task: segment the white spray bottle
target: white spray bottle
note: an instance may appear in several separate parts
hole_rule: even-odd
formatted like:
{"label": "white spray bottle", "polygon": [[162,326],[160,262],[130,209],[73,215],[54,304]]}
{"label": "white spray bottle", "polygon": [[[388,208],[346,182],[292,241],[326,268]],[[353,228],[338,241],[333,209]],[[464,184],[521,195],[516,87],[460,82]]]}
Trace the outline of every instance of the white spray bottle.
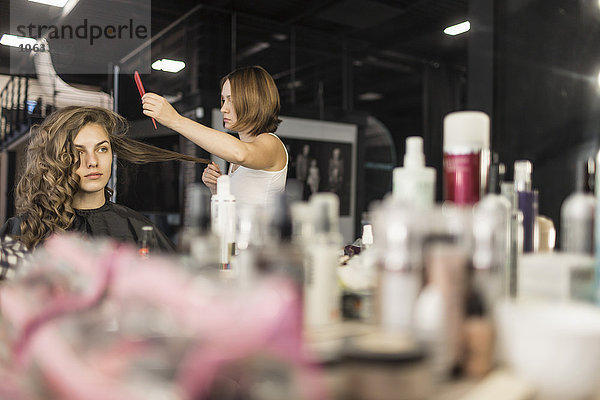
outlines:
{"label": "white spray bottle", "polygon": [[425,158],[423,152],[423,138],[415,136],[406,138],[406,152],[404,158],[404,166],[393,169],[393,197],[413,206],[420,207],[432,207],[435,201],[435,188],[436,172],[434,168],[425,166]]}

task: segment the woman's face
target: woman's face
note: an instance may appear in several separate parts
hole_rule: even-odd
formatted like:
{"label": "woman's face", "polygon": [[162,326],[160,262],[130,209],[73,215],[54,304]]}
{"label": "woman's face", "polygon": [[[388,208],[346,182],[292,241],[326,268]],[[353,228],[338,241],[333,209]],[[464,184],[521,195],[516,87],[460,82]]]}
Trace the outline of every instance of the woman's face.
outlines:
{"label": "woman's face", "polygon": [[104,199],[104,189],[107,184],[111,174],[112,160],[112,152],[108,135],[105,129],[97,123],[91,123],[84,126],[78,133],[73,142],[76,150],[79,152],[80,164],[76,172],[80,179],[80,185],[78,194],[85,195],[102,196]]}
{"label": "woman's face", "polygon": [[223,117],[223,123],[225,128],[231,130],[231,128],[237,121],[237,117],[235,109],[232,103],[231,92],[231,85],[229,80],[226,80],[222,87],[221,98],[221,110]]}

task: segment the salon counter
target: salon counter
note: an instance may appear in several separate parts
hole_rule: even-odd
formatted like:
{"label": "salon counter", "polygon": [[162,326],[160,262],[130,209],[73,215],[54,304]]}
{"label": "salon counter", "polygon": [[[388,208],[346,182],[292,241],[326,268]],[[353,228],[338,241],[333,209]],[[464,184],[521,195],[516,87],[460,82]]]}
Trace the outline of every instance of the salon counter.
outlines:
{"label": "salon counter", "polygon": [[[532,387],[505,369],[494,370],[482,379],[462,378],[435,382],[428,359],[408,349],[411,345],[410,341],[399,336],[393,339],[389,336],[378,333],[375,326],[356,322],[345,322],[334,326],[325,327],[305,332],[306,343],[312,356],[320,359],[328,389],[333,400],[513,400],[533,400],[533,391]],[[397,350],[395,354],[382,352],[393,349]]]}

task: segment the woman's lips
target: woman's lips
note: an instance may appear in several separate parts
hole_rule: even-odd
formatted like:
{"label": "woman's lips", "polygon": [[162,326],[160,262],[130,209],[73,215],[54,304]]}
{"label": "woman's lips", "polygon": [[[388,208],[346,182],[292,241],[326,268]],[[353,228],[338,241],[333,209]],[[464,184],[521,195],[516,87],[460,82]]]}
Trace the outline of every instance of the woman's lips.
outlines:
{"label": "woman's lips", "polygon": [[95,173],[86,175],[84,176],[88,179],[96,180],[94,179],[98,179],[103,175],[100,173]]}

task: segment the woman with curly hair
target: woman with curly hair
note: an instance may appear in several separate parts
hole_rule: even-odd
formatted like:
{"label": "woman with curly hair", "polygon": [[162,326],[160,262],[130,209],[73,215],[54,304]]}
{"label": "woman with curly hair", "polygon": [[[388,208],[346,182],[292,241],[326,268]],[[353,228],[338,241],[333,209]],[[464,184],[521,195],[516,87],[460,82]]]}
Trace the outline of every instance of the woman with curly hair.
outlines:
{"label": "woman with curly hair", "polygon": [[124,136],[128,128],[127,121],[121,116],[104,108],[71,106],[57,110],[45,119],[41,125],[32,128],[25,169],[16,188],[16,199],[17,216],[9,219],[0,230],[0,236],[6,234],[14,236],[31,249],[36,247],[55,232],[76,231],[92,236],[108,236],[120,241],[136,243],[140,238],[143,226],[149,225],[154,227],[156,244],[159,249],[171,251],[174,247],[172,242],[145,217],[133,210],[109,201],[112,191],[107,186],[112,170],[113,153],[122,159],[139,164],[158,161],[181,160],[204,163],[209,161],[152,146]]}

